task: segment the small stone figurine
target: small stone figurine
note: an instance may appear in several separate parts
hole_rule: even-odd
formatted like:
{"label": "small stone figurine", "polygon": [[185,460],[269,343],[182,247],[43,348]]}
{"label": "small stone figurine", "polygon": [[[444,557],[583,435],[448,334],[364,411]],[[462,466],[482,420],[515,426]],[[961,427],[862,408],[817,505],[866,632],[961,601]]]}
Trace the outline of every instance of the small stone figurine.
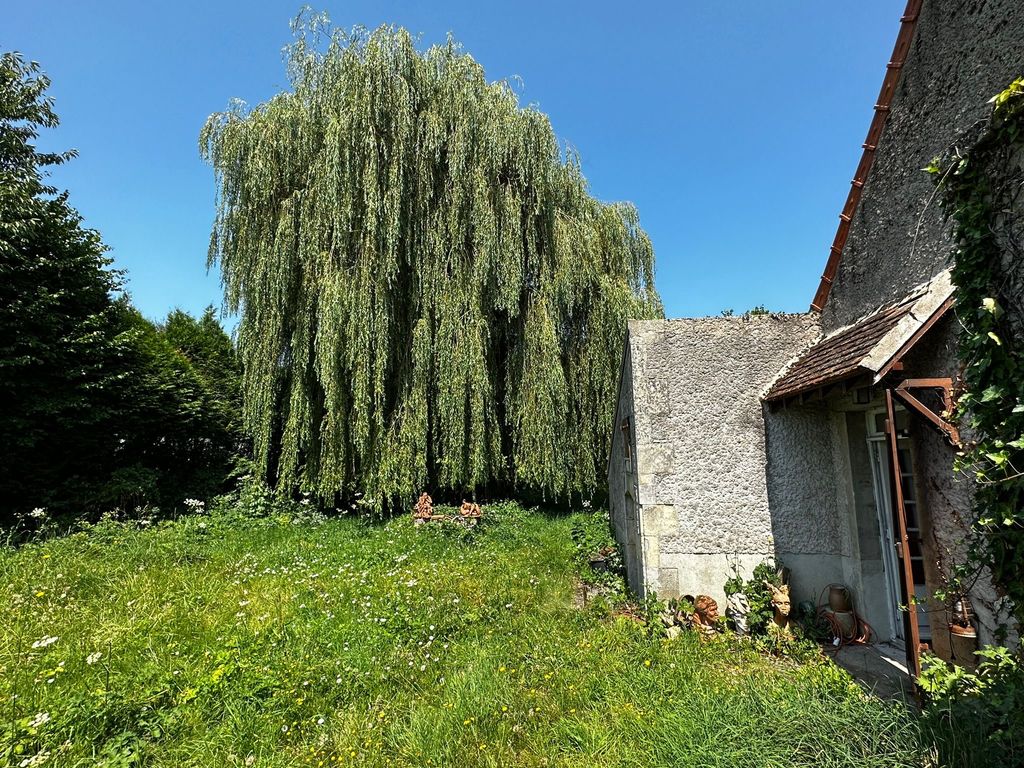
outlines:
{"label": "small stone figurine", "polygon": [[482,515],[480,504],[463,501],[463,502],[460,508],[460,515],[465,518],[469,519],[480,518]]}
{"label": "small stone figurine", "polygon": [[694,601],[694,612],[691,619],[692,626],[696,629],[700,630],[706,634],[714,633],[717,629],[717,624],[719,616],[717,603],[714,599],[707,595],[698,595]]}
{"label": "small stone figurine", "polygon": [[771,603],[774,610],[773,622],[778,631],[784,634],[792,634],[789,625],[789,618],[791,610],[791,601],[788,584],[777,587],[769,581],[764,582],[772,594]]}
{"label": "small stone figurine", "polygon": [[731,621],[737,635],[744,636],[748,634],[748,623],[747,619],[749,612],[749,603],[747,597],[742,593],[738,592],[728,596],[725,612],[726,618]]}
{"label": "small stone figurine", "polygon": [[415,506],[413,517],[416,525],[420,525],[427,521],[431,520],[433,516],[432,505],[432,499],[425,491],[419,498]]}

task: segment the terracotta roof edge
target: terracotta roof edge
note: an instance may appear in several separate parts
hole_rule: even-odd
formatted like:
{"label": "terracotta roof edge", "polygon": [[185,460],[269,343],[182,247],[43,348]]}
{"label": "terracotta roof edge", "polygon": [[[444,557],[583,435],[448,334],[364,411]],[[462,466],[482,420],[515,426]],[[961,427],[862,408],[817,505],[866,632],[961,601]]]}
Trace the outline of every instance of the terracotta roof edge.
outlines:
{"label": "terracotta roof edge", "polygon": [[891,108],[891,104],[912,44],[923,0],[909,0],[901,20],[901,25],[886,72],[859,163],[846,201],[840,215],[840,220],[818,288],[810,306],[811,311],[821,312],[827,303],[843,254],[853,218],[860,206],[862,191],[870,175],[877,149]]}

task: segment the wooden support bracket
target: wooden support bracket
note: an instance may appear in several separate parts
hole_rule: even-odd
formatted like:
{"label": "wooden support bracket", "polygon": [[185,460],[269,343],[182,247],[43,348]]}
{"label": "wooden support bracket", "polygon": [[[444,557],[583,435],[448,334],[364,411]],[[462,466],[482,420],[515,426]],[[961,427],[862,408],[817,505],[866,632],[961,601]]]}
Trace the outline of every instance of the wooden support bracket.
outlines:
{"label": "wooden support bracket", "polygon": [[952,378],[923,378],[905,380],[893,390],[895,395],[945,433],[951,444],[958,447],[961,443],[958,428],[944,416],[935,412],[915,396],[911,391],[915,389],[937,389],[941,391],[945,414],[950,414],[953,410],[952,387]]}

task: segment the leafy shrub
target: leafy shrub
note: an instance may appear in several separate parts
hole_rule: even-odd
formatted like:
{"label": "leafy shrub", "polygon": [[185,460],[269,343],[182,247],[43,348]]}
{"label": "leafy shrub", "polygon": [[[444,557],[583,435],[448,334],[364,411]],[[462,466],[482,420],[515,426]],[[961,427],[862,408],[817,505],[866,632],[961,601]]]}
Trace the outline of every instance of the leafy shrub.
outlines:
{"label": "leafy shrub", "polygon": [[779,575],[779,567],[773,560],[766,560],[754,568],[751,579],[745,584],[745,592],[750,608],[748,615],[748,625],[753,636],[766,633],[769,625],[772,621],[774,616],[774,609],[771,602],[772,594],[765,582],[768,582],[779,588],[783,583]]}
{"label": "leafy shrub", "polygon": [[755,567],[749,580],[743,578],[737,565],[733,565],[733,575],[725,582],[724,589],[727,596],[739,593],[746,595],[749,607],[747,623],[752,645],[761,652],[808,662],[820,657],[820,650],[815,641],[815,635],[806,631],[795,611],[790,614],[789,634],[773,631],[774,609],[772,605],[772,594],[766,583],[779,587],[784,583],[781,577],[782,566],[773,560],[766,560]]}
{"label": "leafy shrub", "polygon": [[244,457],[237,457],[232,470],[227,477],[230,488],[227,492],[212,499],[210,507],[211,512],[216,510],[226,514],[236,514],[249,518],[260,518],[268,516],[274,508],[274,494],[264,481],[255,463]]}
{"label": "leafy shrub", "polygon": [[962,766],[1004,766],[1019,765],[1024,749],[1024,657],[1001,647],[990,647],[977,652],[980,661],[975,671],[948,664],[934,655],[925,655],[922,659],[922,674],[918,681],[927,701],[924,717],[926,730],[932,733],[944,764]]}
{"label": "leafy shrub", "polygon": [[599,510],[594,512],[577,515],[574,519],[571,535],[574,546],[574,560],[581,579],[590,584],[599,584],[616,591],[623,591],[624,564],[612,532],[610,517],[607,510]]}
{"label": "leafy shrub", "polygon": [[765,582],[769,582],[780,587],[782,583],[779,573],[779,567],[773,560],[766,560],[755,567],[750,580],[744,580],[737,565],[733,567],[733,576],[726,581],[724,589],[727,596],[738,593],[745,594],[750,608],[747,616],[748,628],[752,636],[764,635],[775,613],[771,603],[772,595]]}

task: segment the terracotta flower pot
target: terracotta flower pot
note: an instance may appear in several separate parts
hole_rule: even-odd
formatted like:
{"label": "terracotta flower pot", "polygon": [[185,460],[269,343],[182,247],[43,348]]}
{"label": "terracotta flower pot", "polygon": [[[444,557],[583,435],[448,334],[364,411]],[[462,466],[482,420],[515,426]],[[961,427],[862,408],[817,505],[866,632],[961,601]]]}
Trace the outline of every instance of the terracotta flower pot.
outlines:
{"label": "terracotta flower pot", "polygon": [[832,585],[829,590],[829,606],[833,612],[837,613],[844,612],[850,612],[852,609],[850,595],[848,590],[845,586],[839,585]]}
{"label": "terracotta flower pot", "polygon": [[950,634],[966,638],[977,638],[977,633],[973,626],[963,626],[956,624],[950,624],[949,627]]}
{"label": "terracotta flower pot", "polygon": [[978,641],[976,632],[973,627],[965,627],[955,624],[949,624],[951,653],[954,660],[959,664],[972,668],[976,666],[977,660],[975,653],[978,649]]}

